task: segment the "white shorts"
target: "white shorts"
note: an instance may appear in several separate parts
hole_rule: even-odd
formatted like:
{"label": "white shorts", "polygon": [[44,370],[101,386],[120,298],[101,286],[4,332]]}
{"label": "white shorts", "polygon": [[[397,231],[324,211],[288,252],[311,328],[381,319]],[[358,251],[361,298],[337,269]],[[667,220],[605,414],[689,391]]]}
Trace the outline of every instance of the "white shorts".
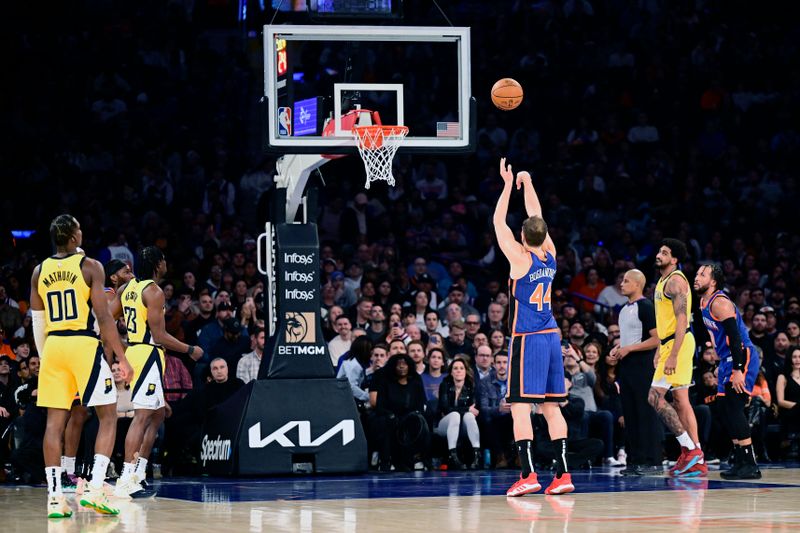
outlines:
{"label": "white shorts", "polygon": [[126,356],[134,370],[134,374],[132,390],[132,402],[135,409],[141,409],[156,410],[165,406],[165,401],[162,381],[165,362],[163,352],[159,347],[143,344],[130,346],[126,351]]}

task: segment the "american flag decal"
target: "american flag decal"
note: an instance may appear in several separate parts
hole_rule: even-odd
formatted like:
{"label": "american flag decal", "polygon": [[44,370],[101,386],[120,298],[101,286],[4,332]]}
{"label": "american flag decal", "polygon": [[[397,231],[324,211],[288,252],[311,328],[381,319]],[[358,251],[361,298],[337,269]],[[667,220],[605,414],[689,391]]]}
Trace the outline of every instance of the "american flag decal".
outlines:
{"label": "american flag decal", "polygon": [[460,137],[460,122],[437,122],[436,133],[437,137]]}

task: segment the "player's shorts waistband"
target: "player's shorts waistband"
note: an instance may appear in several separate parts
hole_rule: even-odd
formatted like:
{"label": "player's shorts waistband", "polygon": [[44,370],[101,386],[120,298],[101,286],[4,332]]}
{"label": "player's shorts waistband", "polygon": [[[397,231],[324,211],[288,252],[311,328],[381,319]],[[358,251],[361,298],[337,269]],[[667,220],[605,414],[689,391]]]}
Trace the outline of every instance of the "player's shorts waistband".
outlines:
{"label": "player's shorts waistband", "polygon": [[99,338],[94,331],[88,330],[59,330],[55,331],[51,331],[46,335],[53,336],[59,336],[64,337],[79,336],[90,337],[95,339]]}
{"label": "player's shorts waistband", "polygon": [[160,349],[162,350],[164,349],[162,345],[155,344],[143,342],[130,342],[129,341],[128,346],[147,346]]}
{"label": "player's shorts waistband", "polygon": [[560,328],[552,328],[533,332],[516,332],[512,333],[512,337],[520,336],[533,335],[543,334],[556,333],[560,332]]}
{"label": "player's shorts waistband", "polygon": [[[672,334],[662,339],[660,339],[660,345],[664,345],[671,341],[675,339],[675,333]],[[685,330],[687,334],[692,332],[690,327]]]}

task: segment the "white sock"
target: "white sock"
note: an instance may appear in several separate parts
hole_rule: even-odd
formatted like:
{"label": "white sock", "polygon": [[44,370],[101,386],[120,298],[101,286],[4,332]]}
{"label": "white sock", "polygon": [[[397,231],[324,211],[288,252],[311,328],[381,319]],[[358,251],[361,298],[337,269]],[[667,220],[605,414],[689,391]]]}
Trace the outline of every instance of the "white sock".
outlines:
{"label": "white sock", "polygon": [[120,483],[125,483],[130,479],[133,474],[135,468],[134,463],[123,462],[123,468],[122,473],[120,479]]}
{"label": "white sock", "polygon": [[677,436],[677,440],[681,445],[689,450],[695,449],[695,444],[692,440],[688,433],[689,432],[684,431],[681,435]]}
{"label": "white sock", "polygon": [[48,494],[48,496],[63,496],[61,482],[62,467],[46,467],[45,470]]}
{"label": "white sock", "polygon": [[137,460],[134,473],[139,481],[146,480],[146,471],[148,460],[142,457],[138,457]]}
{"label": "white sock", "polygon": [[96,489],[102,488],[106,475],[108,466],[110,459],[102,454],[95,454],[92,470],[92,478],[89,484],[90,487]]}
{"label": "white sock", "polygon": [[72,457],[62,456],[61,459],[61,467],[66,474],[70,475],[74,475],[75,473],[76,458]]}

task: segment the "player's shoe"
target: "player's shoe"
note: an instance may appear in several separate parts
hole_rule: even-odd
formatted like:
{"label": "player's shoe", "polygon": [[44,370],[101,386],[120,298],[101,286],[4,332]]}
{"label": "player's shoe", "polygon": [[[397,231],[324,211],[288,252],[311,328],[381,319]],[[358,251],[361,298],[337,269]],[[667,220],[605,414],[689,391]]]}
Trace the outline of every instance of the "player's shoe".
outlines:
{"label": "player's shoe", "polygon": [[78,484],[78,477],[74,475],[70,475],[62,471],[61,478],[62,493],[66,494],[72,494],[76,492]]}
{"label": "player's shoe", "polygon": [[554,477],[552,483],[545,489],[545,494],[552,495],[564,494],[572,492],[576,489],[575,488],[571,480],[571,476],[569,473],[565,473],[558,477]]}
{"label": "player's shoe", "polygon": [[72,516],[72,511],[63,496],[48,496],[47,507],[47,514],[48,518],[68,518]]}
{"label": "player's shoe", "polygon": [[705,477],[708,473],[708,465],[703,461],[695,464],[678,477]]}
{"label": "player's shoe", "polygon": [[130,497],[134,499],[142,499],[154,497],[156,494],[156,490],[145,480],[141,480],[138,484],[130,494]]}
{"label": "player's shoe", "polygon": [[507,496],[515,497],[537,492],[541,489],[541,485],[538,481],[537,474],[533,472],[523,479],[522,475],[507,491]]}
{"label": "player's shoe", "polygon": [[99,514],[110,515],[119,515],[119,509],[112,506],[109,500],[107,492],[105,488],[95,489],[88,484],[84,489],[83,493],[79,498],[79,502],[81,506],[92,509]]}
{"label": "player's shoe", "polygon": [[730,470],[721,472],[720,477],[727,480],[738,480],[757,479],[761,479],[762,475],[759,468],[756,464],[740,463],[733,466]]}
{"label": "player's shoe", "polygon": [[697,463],[703,462],[704,456],[701,449],[697,448],[690,450],[683,448],[681,456],[671,472],[672,476],[677,476],[682,475]]}
{"label": "player's shoe", "polygon": [[140,481],[136,475],[133,474],[124,481],[120,478],[118,479],[113,492],[113,497],[127,500],[132,498],[135,493],[141,490]]}

